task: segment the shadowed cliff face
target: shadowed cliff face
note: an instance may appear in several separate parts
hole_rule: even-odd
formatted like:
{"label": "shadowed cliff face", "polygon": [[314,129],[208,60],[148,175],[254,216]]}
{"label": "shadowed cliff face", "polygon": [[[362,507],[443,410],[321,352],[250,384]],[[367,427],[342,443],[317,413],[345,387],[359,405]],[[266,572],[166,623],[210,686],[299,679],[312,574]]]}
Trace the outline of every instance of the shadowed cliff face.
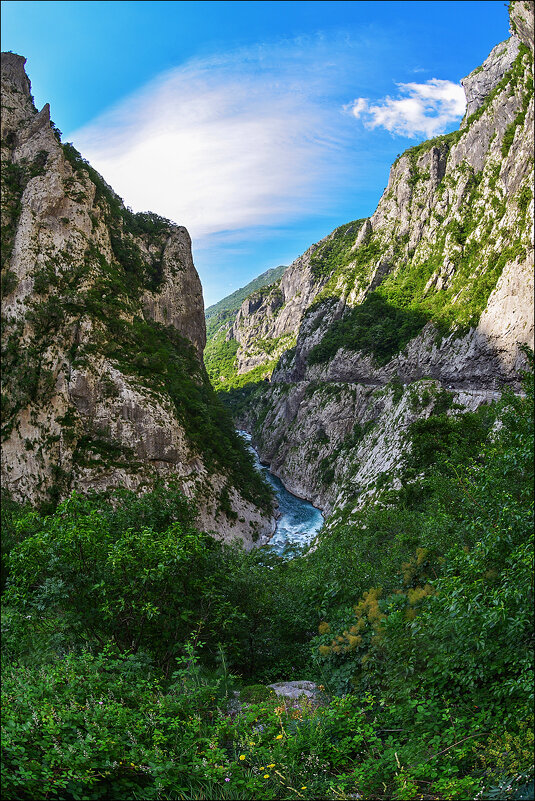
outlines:
{"label": "shadowed cliff face", "polygon": [[270,365],[266,344],[293,331],[295,341],[271,367],[271,381],[231,394],[230,403],[238,423],[251,432],[261,457],[285,483],[288,488],[329,512],[345,504],[362,505],[373,493],[378,480],[393,482],[407,445],[407,429],[415,419],[431,415],[447,391],[456,403],[471,410],[498,397],[504,385],[519,389],[521,372],[528,365],[523,347],[533,347],[533,71],[532,47],[533,3],[511,3],[512,37],[494,48],[490,56],[463,81],[469,107],[459,130],[409,149],[396,160],[378,207],[370,218],[346,224],[315,245],[291,265],[278,284],[251,303],[247,298],[226,336],[237,341],[236,369],[245,383],[250,366]]}
{"label": "shadowed cliff face", "polygon": [[48,104],[39,112],[35,109],[21,55],[2,54],[2,222],[3,366],[3,482],[18,500],[36,502],[63,496],[71,489],[105,489],[120,485],[139,490],[160,478],[176,480],[187,495],[199,499],[200,523],[226,537],[241,536],[247,544],[271,531],[270,504],[264,488],[251,473],[248,457],[211,389],[201,359],[206,337],[201,285],[192,260],[190,239],[187,230],[153,214],[134,214],[70,144],[62,145],[50,119]]}

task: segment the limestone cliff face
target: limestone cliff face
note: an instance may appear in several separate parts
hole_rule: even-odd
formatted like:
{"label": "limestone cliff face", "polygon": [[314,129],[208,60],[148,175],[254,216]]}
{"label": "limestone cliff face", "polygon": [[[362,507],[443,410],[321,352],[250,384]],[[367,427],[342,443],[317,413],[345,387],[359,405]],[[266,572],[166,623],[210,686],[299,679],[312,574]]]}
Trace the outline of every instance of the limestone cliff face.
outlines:
{"label": "limestone cliff face", "polygon": [[[387,187],[374,215],[365,224],[349,252],[347,266],[330,276],[324,301],[311,310],[298,338],[296,356],[275,378],[345,380],[391,379],[394,375],[407,382],[427,375],[449,383],[495,387],[514,381],[523,362],[521,345],[533,343],[533,247],[532,210],[533,94],[529,55],[516,55],[520,75],[500,88],[501,71],[488,70],[496,83],[481,81],[492,93],[460,131],[406,152],[393,166]],[[383,366],[360,350],[337,349],[328,361],[309,365],[307,355],[333,324],[378,288],[388,303],[405,281],[410,307],[430,317],[426,326]],[[518,52],[518,41],[513,36],[500,50]],[[452,333],[436,337],[439,322],[447,322]],[[366,249],[371,256],[359,262],[359,255]]]}
{"label": "limestone cliff face", "polygon": [[528,0],[512,0],[509,5],[509,9],[512,32],[517,35],[524,44],[534,52],[534,24],[533,3]]}
{"label": "limestone cliff face", "polygon": [[[222,322],[219,328],[211,332],[212,340],[224,333],[226,342],[237,343],[234,367],[238,375],[246,376],[249,371],[264,365],[266,375],[270,375],[280,357],[296,344],[296,336],[305,314],[328,279],[316,276],[312,267],[316,253],[324,247],[328,247],[337,232],[333,232],[318,243],[312,245],[287,268],[279,280],[252,293],[243,301],[235,316]],[[345,227],[356,234],[364,221],[360,220]],[[221,384],[225,390],[225,376],[220,376]]]}
{"label": "limestone cliff face", "polygon": [[507,71],[511,69],[513,63],[518,54],[519,44],[519,39],[515,37],[508,42],[502,42],[493,49],[486,60],[471,73],[461,81],[466,97],[467,104],[464,118],[461,123],[461,127],[465,126],[468,120],[484,103],[489,94],[497,85]]}
{"label": "limestone cliff face", "polygon": [[311,260],[319,245],[313,245],[288,268],[280,280],[275,285],[259,291],[244,300],[227,335],[227,339],[235,339],[239,346],[236,356],[238,374],[243,374],[255,367],[277,358],[295,344],[295,335],[304,314],[322,288],[322,282],[314,279],[310,264]]}
{"label": "limestone cliff face", "polygon": [[241,443],[235,439],[231,426],[222,422],[223,410],[212,394],[201,360],[206,337],[201,285],[192,260],[190,239],[187,230],[153,214],[132,214],[113,191],[70,145],[62,145],[51,121],[48,104],[39,112],[35,109],[21,55],[2,54],[2,310],[4,323],[2,404],[3,418],[3,483],[18,500],[36,502],[63,496],[72,488],[101,490],[120,485],[139,490],[160,478],[177,480],[187,496],[198,499],[201,525],[226,537],[241,536],[247,544],[272,530],[268,502],[259,510],[256,495],[264,490],[251,484],[242,492],[236,488],[249,470]]}
{"label": "limestone cliff face", "polygon": [[[533,347],[533,66],[532,54],[533,4],[515,2],[511,9],[513,35],[494,49],[484,64],[463,81],[469,106],[459,130],[407,150],[392,167],[388,185],[373,216],[341,227],[295,262],[267,297],[243,304],[231,332],[243,347],[253,348],[256,330],[265,342],[285,331],[297,331],[296,346],[282,354],[269,382],[233,404],[236,418],[251,431],[261,456],[290,489],[329,512],[343,504],[362,505],[380,480],[394,480],[406,443],[406,428],[418,417],[428,416],[447,390],[458,404],[470,409],[498,397],[503,386],[519,387],[519,373],[527,364],[523,347]],[[282,298],[277,314],[262,314],[278,291]]]}

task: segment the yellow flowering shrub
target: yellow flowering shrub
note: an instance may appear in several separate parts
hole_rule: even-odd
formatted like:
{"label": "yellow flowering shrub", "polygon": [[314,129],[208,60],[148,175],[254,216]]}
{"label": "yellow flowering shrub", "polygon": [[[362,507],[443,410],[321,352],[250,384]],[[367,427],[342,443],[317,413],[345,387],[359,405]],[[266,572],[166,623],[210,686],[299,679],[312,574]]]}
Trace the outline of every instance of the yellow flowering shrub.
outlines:
{"label": "yellow flowering shrub", "polygon": [[422,582],[434,577],[431,568],[428,549],[421,547],[417,547],[414,556],[408,561],[401,564],[401,573],[404,585],[407,586],[417,581]]}
{"label": "yellow flowering shrub", "polygon": [[533,719],[519,722],[519,732],[515,734],[505,731],[501,734],[496,733],[489,736],[485,742],[479,742],[474,745],[473,749],[484,770],[493,780],[498,781],[502,776],[520,774],[532,768],[534,743]]}

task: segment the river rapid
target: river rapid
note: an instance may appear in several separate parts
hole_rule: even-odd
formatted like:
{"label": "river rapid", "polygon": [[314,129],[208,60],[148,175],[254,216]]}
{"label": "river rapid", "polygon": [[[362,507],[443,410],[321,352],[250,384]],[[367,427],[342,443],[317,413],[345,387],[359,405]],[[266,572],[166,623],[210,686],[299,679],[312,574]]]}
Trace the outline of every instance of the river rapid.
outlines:
{"label": "river rapid", "polygon": [[306,546],[311,542],[319,531],[323,523],[323,516],[321,512],[307,501],[297,497],[287,490],[279,478],[272,474],[267,466],[261,464],[257,453],[251,444],[251,435],[244,431],[238,430],[254,457],[257,469],[262,472],[269,483],[274,489],[279,506],[280,517],[278,518],[276,530],[268,545],[279,554],[282,554],[287,546]]}

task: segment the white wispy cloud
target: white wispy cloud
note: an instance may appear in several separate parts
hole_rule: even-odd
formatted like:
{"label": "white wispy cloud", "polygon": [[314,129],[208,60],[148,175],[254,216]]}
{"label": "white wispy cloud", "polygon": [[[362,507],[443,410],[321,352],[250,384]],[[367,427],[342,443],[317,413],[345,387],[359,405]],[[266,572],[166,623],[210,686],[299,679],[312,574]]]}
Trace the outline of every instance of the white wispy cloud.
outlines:
{"label": "white wispy cloud", "polygon": [[349,186],[353,194],[368,166],[357,154],[370,149],[365,136],[357,133],[346,111],[363,120],[367,129],[381,126],[395,134],[432,136],[464,112],[464,90],[450,81],[398,84],[402,97],[374,102],[363,96],[344,106],[356,89],[376,85],[378,72],[384,73],[389,41],[375,38],[372,58],[366,37],[318,34],[191,60],[160,75],[84,127],[66,136],[136,212],[149,209],[189,228],[197,250],[226,249],[264,231],[290,225],[296,220],[326,212]]}
{"label": "white wispy cloud", "polygon": [[355,117],[361,119],[366,127],[370,129],[382,127],[392,133],[413,138],[424,136],[433,137],[444,132],[448,125],[459,120],[463,116],[466,106],[465,94],[461,85],[450,81],[433,78],[425,83],[397,83],[400,93],[395,99],[389,96],[375,103],[371,103],[368,98],[358,98],[343,108]]}
{"label": "white wispy cloud", "polygon": [[186,226],[198,242],[215,234],[275,223],[318,206],[336,160],[342,162],[336,116],[325,98],[336,84],[337,69],[329,63],[330,47],[319,37],[314,40],[299,40],[271,47],[261,46],[225,56],[196,60],[165,73],[108,112],[68,137],[134,210],[151,209]]}

